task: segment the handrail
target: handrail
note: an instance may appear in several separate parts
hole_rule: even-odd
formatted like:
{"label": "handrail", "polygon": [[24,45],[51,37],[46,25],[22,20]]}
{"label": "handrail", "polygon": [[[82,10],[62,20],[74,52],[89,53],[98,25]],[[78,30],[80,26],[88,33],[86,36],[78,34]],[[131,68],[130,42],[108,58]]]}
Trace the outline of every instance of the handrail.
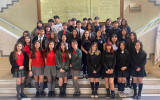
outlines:
{"label": "handrail", "polygon": [[142,27],[136,31],[134,32],[138,33],[139,32],[148,26],[157,21],[160,21],[160,17],[159,17],[155,19]]}
{"label": "handrail", "polygon": [[17,27],[12,24],[1,18],[0,19],[0,20],[9,25],[13,27],[14,28],[15,28],[20,31],[23,32],[25,32],[23,30]]}

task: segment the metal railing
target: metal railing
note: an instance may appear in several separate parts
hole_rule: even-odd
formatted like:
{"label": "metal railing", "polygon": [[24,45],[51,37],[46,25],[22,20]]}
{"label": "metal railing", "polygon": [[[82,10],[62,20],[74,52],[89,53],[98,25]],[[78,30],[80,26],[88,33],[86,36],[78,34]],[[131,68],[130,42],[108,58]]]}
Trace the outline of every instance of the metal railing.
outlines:
{"label": "metal railing", "polygon": [[18,36],[22,36],[23,30],[10,23],[5,20],[1,18],[0,19],[0,26],[4,27],[4,28]]}
{"label": "metal railing", "polygon": [[142,35],[144,33],[148,30],[152,28],[154,26],[160,23],[160,17],[158,18],[157,18],[145,25],[136,31],[135,31],[137,35],[138,36]]}

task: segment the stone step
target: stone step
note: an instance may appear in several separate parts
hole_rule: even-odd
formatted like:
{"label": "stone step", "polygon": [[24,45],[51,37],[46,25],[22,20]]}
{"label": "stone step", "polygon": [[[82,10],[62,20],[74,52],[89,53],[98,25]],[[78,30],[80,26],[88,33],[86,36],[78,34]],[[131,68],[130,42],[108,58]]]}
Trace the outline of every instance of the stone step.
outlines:
{"label": "stone step", "polygon": [[[160,85],[145,85],[144,84],[142,93],[145,94],[160,94]],[[6,86],[0,87],[0,94],[7,93],[7,94],[9,93],[13,94],[11,93],[16,93],[16,89],[15,86],[8,85],[4,85]],[[87,94],[87,95],[91,94],[91,89],[89,84],[87,85],[81,84],[79,85],[80,87],[81,94]],[[107,93],[106,92],[105,85],[100,85],[98,90],[98,94],[99,94],[103,95]],[[35,88],[25,88],[24,91],[26,94],[35,94],[36,90]],[[66,93],[69,94],[69,95],[74,93],[74,89],[73,85],[67,85],[67,88]],[[128,94],[133,94],[133,89],[127,88],[125,88],[125,93]],[[59,94],[59,90],[58,86],[56,86],[55,91],[56,94]],[[45,92],[47,93],[48,92],[48,88],[45,88]],[[117,93],[117,88],[115,88],[115,93]]]}

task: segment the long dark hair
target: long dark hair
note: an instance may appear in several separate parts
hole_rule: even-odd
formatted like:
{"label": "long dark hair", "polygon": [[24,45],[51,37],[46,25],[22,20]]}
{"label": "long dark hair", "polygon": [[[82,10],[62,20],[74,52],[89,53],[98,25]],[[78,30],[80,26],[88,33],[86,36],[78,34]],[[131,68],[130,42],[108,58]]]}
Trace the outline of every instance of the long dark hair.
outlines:
{"label": "long dark hair", "polygon": [[65,59],[69,58],[68,57],[68,52],[66,44],[67,43],[62,41],[60,44],[59,50],[61,54],[62,59],[63,57],[63,50],[61,49],[61,45],[64,44],[65,46],[65,50],[64,51],[65,55]]}
{"label": "long dark hair", "polygon": [[[126,19],[122,19],[121,24],[122,29],[123,27],[127,28],[128,26],[127,20]],[[125,25],[122,25],[122,22],[125,21]]]}
{"label": "long dark hair", "polygon": [[[38,40],[36,40],[33,45],[32,47],[32,51],[31,58],[35,58],[36,57],[35,52],[36,54],[36,50],[35,46],[36,42],[40,43],[40,41]],[[43,53],[41,45],[40,44],[39,50],[41,54],[41,57],[43,57]]]}
{"label": "long dark hair", "polygon": [[[53,31],[51,31],[49,37],[48,36],[47,41],[54,41],[56,45],[58,43],[58,39],[57,34]],[[52,33],[54,36],[54,38],[52,40],[51,35]]]}
{"label": "long dark hair", "polygon": [[49,45],[50,43],[54,43],[54,49],[53,47],[54,54],[56,51],[56,47],[55,46],[56,46],[54,41],[49,41],[47,45],[47,47],[45,51],[45,56],[47,57],[50,50]]}
{"label": "long dark hair", "polygon": [[38,23],[41,23],[43,28],[44,24],[42,20],[41,22],[40,19],[37,23],[37,29],[41,28],[38,26]]}
{"label": "long dark hair", "polygon": [[[140,52],[144,51],[143,50],[143,45],[141,41],[137,40],[135,43],[135,46],[137,42],[138,43],[140,44]],[[136,50],[136,49],[135,48],[135,50]]]}
{"label": "long dark hair", "polygon": [[100,32],[101,33],[100,38],[103,38],[102,32],[99,30],[96,32],[95,43],[97,39],[97,33]]}
{"label": "long dark hair", "polygon": [[123,44],[125,48],[124,49],[125,52],[126,48],[126,43],[123,41],[122,41],[119,43],[118,52],[121,52],[122,51],[120,47],[121,44]]}
{"label": "long dark hair", "polygon": [[88,30],[88,26],[91,25],[91,32],[95,32],[95,28],[93,24],[91,23],[87,23],[86,30]]}
{"label": "long dark hair", "polygon": [[50,29],[49,34],[52,30],[52,29],[50,25],[48,23],[45,27],[45,33],[47,33],[46,28],[49,27]]}
{"label": "long dark hair", "polygon": [[[82,40],[82,44],[83,46],[86,39],[85,34],[86,32],[90,33],[86,30],[83,35]],[[91,42],[91,40],[89,36],[88,35],[88,40],[90,44]]]}
{"label": "long dark hair", "polygon": [[[30,35],[26,35],[25,38],[27,37],[30,38],[29,47],[30,51],[31,49],[31,36]],[[26,42],[25,40],[24,46],[25,48]]]}
{"label": "long dark hair", "polygon": [[134,37],[134,42],[137,42],[137,36],[135,32],[131,32],[131,33],[129,37],[129,43],[132,43],[131,36],[133,34],[135,38]]}
{"label": "long dark hair", "polygon": [[17,56],[17,47],[19,44],[23,46],[22,47],[21,51],[23,52],[24,47],[22,43],[21,42],[17,42],[14,47],[13,54],[13,59],[14,61],[18,59]]}

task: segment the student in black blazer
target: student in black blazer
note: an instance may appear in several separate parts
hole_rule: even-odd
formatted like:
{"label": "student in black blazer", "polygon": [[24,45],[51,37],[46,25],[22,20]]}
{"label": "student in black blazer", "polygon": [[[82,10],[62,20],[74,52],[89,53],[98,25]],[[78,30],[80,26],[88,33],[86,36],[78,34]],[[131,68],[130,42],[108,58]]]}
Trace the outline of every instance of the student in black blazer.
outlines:
{"label": "student in black blazer", "polygon": [[92,43],[95,39],[96,34],[94,25],[92,23],[88,23],[86,27],[86,29],[89,33],[89,38],[91,39]]}
{"label": "student in black blazer", "polygon": [[45,31],[44,28],[39,28],[39,35],[38,35],[33,38],[32,43],[35,44],[33,43],[37,40],[39,40],[41,45],[44,50],[45,48],[45,41],[47,38],[45,34],[44,35]]}
{"label": "student in black blazer", "polygon": [[25,84],[24,83],[26,75],[28,71],[28,66],[29,58],[26,52],[23,51],[23,47],[24,48],[22,43],[18,42],[15,44],[14,51],[10,53],[9,60],[12,67],[11,69],[11,73],[12,73],[14,78],[16,78],[16,81],[17,85],[16,84],[17,98],[19,100],[21,100],[21,98],[25,98],[27,97],[24,93],[23,91],[24,89]]}
{"label": "student in black blazer", "polygon": [[[142,42],[138,41],[137,41],[135,45],[135,50],[131,55],[131,67],[132,65],[131,75],[133,78],[133,85],[134,93],[133,98],[136,99],[140,99],[141,97],[141,93],[143,86],[143,81],[142,83],[143,78],[145,75],[145,67],[147,54],[146,53],[143,49],[143,47]],[[137,83],[139,83],[138,86],[138,95],[137,92]]]}
{"label": "student in black blazer", "polygon": [[24,46],[25,42],[25,36],[30,36],[30,33],[28,31],[24,31],[22,37],[20,37],[17,41],[17,42],[21,42]]}

